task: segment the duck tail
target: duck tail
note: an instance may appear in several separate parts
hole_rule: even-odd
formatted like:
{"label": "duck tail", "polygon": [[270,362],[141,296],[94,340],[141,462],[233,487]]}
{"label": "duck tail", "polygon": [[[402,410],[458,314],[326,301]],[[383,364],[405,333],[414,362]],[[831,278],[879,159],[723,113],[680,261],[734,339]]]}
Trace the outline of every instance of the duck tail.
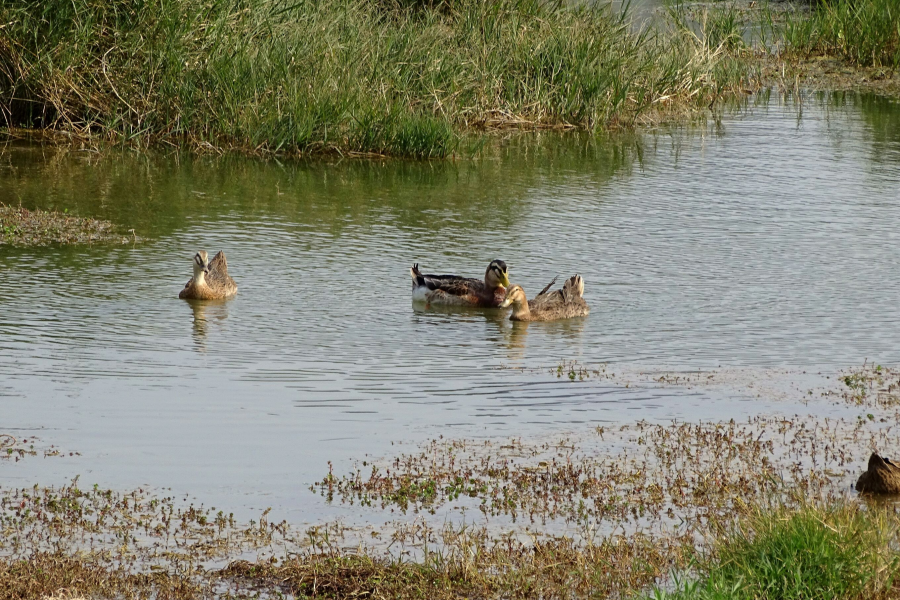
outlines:
{"label": "duck tail", "polygon": [[563,287],[563,291],[566,297],[583,297],[584,289],[584,283],[583,279],[580,275],[576,274],[566,280]]}
{"label": "duck tail", "polygon": [[419,269],[418,263],[415,263],[410,270],[410,274],[413,281],[414,286],[418,285],[420,286],[425,284],[425,280],[423,275]]}

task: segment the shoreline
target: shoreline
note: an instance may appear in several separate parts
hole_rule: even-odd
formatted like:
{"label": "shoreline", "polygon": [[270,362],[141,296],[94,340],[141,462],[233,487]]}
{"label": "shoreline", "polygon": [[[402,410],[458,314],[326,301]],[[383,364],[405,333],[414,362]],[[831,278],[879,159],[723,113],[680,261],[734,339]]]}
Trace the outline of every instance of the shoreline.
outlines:
{"label": "shoreline", "polygon": [[[14,589],[11,577],[29,594],[10,597],[42,597],[63,589],[90,597],[169,590],[176,599],[215,597],[218,590],[347,595],[366,591],[399,597],[432,597],[558,594],[567,589],[579,595],[644,594],[679,571],[699,574],[717,558],[732,526],[748,521],[767,528],[771,514],[784,524],[810,515],[837,530],[849,519],[897,518],[893,511],[882,515],[849,489],[873,444],[889,448],[890,424],[900,419],[900,371],[875,365],[833,373],[832,386],[810,402],[838,401],[869,414],[852,420],[802,416],[757,417],[745,423],[626,424],[548,440],[435,440],[414,453],[363,461],[356,472],[341,476],[330,472],[314,486],[318,494],[358,506],[359,514],[395,514],[395,526],[360,530],[340,521],[300,529],[270,520],[268,510],[247,523],[236,522],[225,510],[191,505],[152,491],[80,490],[77,481],[63,487],[4,488],[0,493],[3,536],[0,540],[0,589]],[[741,380],[725,370],[720,375],[652,373],[650,380],[673,386],[730,385]],[[446,508],[455,506],[485,517],[481,525],[475,520],[448,520]]]}

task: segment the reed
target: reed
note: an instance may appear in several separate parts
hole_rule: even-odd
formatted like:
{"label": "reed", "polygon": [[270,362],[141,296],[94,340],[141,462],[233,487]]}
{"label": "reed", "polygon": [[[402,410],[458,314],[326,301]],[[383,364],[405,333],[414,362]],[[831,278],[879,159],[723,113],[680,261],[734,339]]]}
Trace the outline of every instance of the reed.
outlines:
{"label": "reed", "polygon": [[27,0],[0,3],[0,122],[7,126],[60,130],[77,137],[143,145],[163,144],[220,150],[232,148],[260,152],[305,153],[370,153],[417,157],[442,157],[466,150],[465,132],[501,127],[557,127],[594,131],[707,107],[726,91],[745,88],[747,71],[725,48],[705,46],[697,36],[632,27],[628,17],[600,4],[586,3],[576,7],[540,0],[449,0],[442,2],[389,2],[385,0]]}
{"label": "reed", "polygon": [[900,5],[894,0],[818,0],[809,11],[787,13],[783,31],[785,49],[807,55],[821,55],[836,56],[861,67],[887,67],[893,69],[900,67]]}

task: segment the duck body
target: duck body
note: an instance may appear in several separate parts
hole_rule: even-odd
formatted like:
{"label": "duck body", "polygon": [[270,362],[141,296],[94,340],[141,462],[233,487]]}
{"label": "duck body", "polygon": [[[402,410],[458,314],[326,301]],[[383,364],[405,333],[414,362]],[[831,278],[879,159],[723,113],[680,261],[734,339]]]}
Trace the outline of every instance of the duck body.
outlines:
{"label": "duck body", "polygon": [[900,468],[889,460],[880,456],[876,453],[872,453],[868,462],[868,468],[859,478],[856,484],[857,492],[879,494],[900,494]]}
{"label": "duck body", "polygon": [[562,289],[549,291],[557,279],[552,280],[532,301],[527,300],[524,290],[519,285],[514,285],[507,290],[506,295],[501,307],[513,306],[513,311],[509,320],[516,321],[548,321],[588,316],[590,309],[583,297],[584,283],[580,275],[575,274],[564,283]]}
{"label": "duck body", "polygon": [[237,286],[232,278],[228,274],[226,258],[223,251],[218,252],[212,260],[208,260],[208,254],[204,251],[199,251],[194,257],[194,275],[186,284],[179,294],[179,298],[183,299],[204,300],[212,300],[227,299],[237,294]]}
{"label": "duck body", "polygon": [[433,304],[451,306],[491,307],[496,308],[503,302],[509,282],[507,266],[502,260],[493,260],[487,268],[484,280],[462,277],[454,275],[443,275],[423,274],[416,263],[410,270],[412,281],[412,300]]}

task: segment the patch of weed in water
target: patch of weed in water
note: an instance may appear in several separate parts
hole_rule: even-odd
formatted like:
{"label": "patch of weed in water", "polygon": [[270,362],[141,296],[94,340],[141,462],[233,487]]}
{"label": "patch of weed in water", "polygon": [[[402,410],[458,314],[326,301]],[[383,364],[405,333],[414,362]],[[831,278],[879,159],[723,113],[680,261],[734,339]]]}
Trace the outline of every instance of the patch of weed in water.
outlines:
{"label": "patch of weed in water", "polygon": [[49,457],[80,456],[80,453],[71,451],[67,453],[54,445],[47,446],[43,444],[35,437],[25,438],[19,440],[14,436],[10,434],[0,434],[0,460],[11,460],[18,462],[25,457],[42,455],[45,458]]}
{"label": "patch of weed in water", "polygon": [[840,380],[846,388],[835,393],[850,405],[884,408],[900,406],[900,370],[880,365],[867,366],[865,363],[862,367],[851,369],[840,376]]}
{"label": "patch of weed in water", "polygon": [[777,418],[756,417],[743,422],[656,425],[644,423],[618,428],[597,427],[597,439],[562,439],[536,444],[513,439],[503,443],[433,440],[418,454],[403,454],[387,464],[371,465],[367,475],[360,469],[341,477],[330,476],[311,487],[329,500],[390,510],[434,513],[449,503],[478,510],[487,517],[505,516],[532,523],[602,524],[636,530],[647,526],[661,531],[675,522],[691,528],[718,514],[726,514],[737,506],[793,491],[812,494],[837,493],[849,488],[872,448],[896,448],[896,433],[875,415],[870,419],[817,419],[809,417]]}
{"label": "patch of weed in water", "polygon": [[138,241],[137,235],[126,237],[116,232],[113,224],[107,221],[70,216],[66,212],[34,210],[10,206],[0,203],[0,245],[29,246],[42,246],[52,244],[64,244],[119,243],[133,243]]}

